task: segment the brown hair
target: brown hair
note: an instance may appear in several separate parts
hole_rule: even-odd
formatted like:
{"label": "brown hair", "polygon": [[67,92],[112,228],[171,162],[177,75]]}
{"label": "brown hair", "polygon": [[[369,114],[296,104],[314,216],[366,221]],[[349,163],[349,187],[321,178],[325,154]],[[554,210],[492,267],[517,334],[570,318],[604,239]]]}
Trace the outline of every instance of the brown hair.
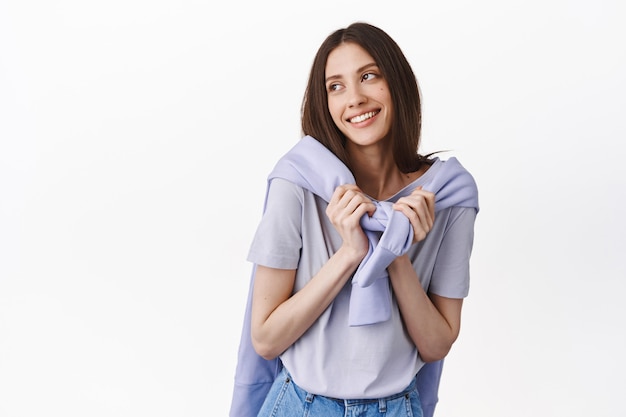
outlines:
{"label": "brown hair", "polygon": [[347,158],[345,148],[346,138],[333,121],[328,109],[327,92],[325,82],[325,68],[329,54],[342,43],[354,43],[362,47],[373,57],[389,87],[394,110],[394,115],[390,132],[392,139],[394,160],[400,170],[406,173],[416,171],[425,163],[429,163],[426,157],[418,154],[421,126],[421,107],[419,86],[411,67],[397,43],[384,31],[372,25],[357,21],[346,28],[340,29],[330,34],[318,49],[312,65],[301,108],[303,134],[312,136],[324,145],[347,165]]}

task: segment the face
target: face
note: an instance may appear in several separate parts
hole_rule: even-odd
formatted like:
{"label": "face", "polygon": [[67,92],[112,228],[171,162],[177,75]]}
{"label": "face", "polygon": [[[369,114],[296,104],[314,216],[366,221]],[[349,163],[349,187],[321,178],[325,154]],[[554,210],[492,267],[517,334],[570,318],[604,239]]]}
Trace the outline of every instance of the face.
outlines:
{"label": "face", "polygon": [[388,135],[391,126],[393,109],[391,97],[387,83],[372,56],[356,43],[344,43],[333,50],[328,57],[325,70],[328,107],[333,120],[343,134],[354,144],[365,146],[378,143]]}

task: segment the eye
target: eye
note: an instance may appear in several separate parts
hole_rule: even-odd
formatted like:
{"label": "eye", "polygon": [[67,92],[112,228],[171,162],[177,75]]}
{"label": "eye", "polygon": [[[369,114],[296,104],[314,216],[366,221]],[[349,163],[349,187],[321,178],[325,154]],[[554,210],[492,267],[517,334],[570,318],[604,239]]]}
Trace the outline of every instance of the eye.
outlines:
{"label": "eye", "polygon": [[377,73],[369,72],[362,75],[362,81],[366,81],[374,79],[378,77]]}
{"label": "eye", "polygon": [[330,83],[327,88],[329,92],[331,92],[338,91],[340,88],[341,90],[341,84],[337,83]]}

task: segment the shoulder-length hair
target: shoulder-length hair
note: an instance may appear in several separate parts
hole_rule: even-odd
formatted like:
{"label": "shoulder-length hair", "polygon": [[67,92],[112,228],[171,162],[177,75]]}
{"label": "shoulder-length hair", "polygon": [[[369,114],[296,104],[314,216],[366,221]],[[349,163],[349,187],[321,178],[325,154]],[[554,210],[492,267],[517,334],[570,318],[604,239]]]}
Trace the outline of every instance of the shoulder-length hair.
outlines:
{"label": "shoulder-length hair", "polygon": [[346,164],[348,163],[345,147],[346,138],[333,121],[328,108],[328,100],[325,82],[325,70],[328,56],[335,48],[344,43],[356,43],[372,56],[389,86],[394,112],[390,131],[395,163],[401,171],[406,173],[418,170],[423,163],[428,163],[428,159],[418,153],[421,129],[421,104],[419,87],[414,72],[397,43],[384,31],[372,25],[361,22],[357,22],[331,33],[320,46],[313,61],[301,108],[301,121],[303,134],[312,136],[324,145]]}

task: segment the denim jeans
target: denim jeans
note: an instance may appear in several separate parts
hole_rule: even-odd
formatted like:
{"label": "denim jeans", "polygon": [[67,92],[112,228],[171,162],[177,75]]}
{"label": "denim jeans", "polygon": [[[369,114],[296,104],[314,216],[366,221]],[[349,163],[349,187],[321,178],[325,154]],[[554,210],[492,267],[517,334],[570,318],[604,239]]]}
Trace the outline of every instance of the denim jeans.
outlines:
{"label": "denim jeans", "polygon": [[418,392],[415,386],[415,378],[404,391],[385,398],[375,399],[336,399],[309,393],[297,386],[287,371],[283,369],[274,382],[257,417],[384,417],[423,417],[422,410]]}

